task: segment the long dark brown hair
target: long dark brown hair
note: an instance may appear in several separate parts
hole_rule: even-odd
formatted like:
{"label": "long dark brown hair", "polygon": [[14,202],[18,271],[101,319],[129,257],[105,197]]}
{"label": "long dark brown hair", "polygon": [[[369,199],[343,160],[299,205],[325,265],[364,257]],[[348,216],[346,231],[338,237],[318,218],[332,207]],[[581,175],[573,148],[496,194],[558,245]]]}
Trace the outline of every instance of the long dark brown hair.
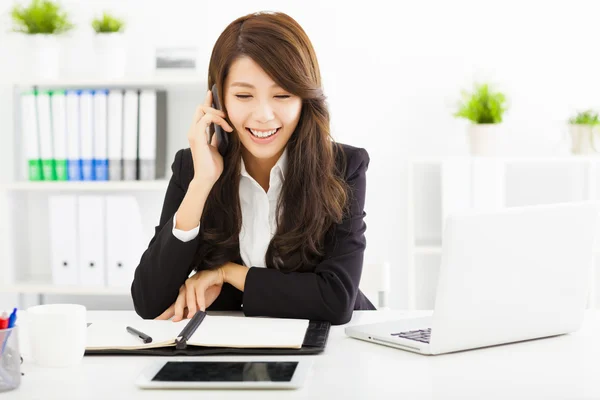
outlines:
{"label": "long dark brown hair", "polygon": [[[288,143],[288,166],[277,208],[277,230],[268,248],[265,258],[266,267],[288,271],[309,271],[322,259],[325,236],[334,223],[340,223],[348,206],[349,189],[343,178],[346,171],[336,168],[337,164],[345,166],[345,162],[336,162],[336,158],[345,155],[330,136],[330,117],[322,88],[318,62],[311,42],[302,28],[293,18],[283,13],[262,12],[246,15],[232,22],[216,41],[209,64],[208,87],[216,83],[221,100],[223,99],[224,83],[232,63],[238,58],[247,56],[257,63],[280,87],[302,99],[302,109],[298,124]],[[213,187],[206,202],[200,225],[202,238],[195,259],[195,269],[215,268],[239,258],[239,234],[242,224],[239,190],[242,145],[236,132],[231,132],[229,152],[224,156],[224,171]]]}

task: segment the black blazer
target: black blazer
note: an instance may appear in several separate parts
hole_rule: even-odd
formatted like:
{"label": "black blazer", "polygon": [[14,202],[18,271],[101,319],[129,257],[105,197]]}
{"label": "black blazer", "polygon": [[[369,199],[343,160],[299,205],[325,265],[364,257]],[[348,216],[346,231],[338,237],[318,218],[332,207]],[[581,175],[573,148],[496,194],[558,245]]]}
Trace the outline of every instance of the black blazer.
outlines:
{"label": "black blazer", "polygon": [[[364,310],[376,309],[358,288],[362,269],[366,241],[364,233],[366,229],[364,207],[366,187],[366,173],[370,159],[365,149],[339,144],[346,157],[345,179],[351,188],[349,216],[340,223],[332,226],[325,239],[324,258],[311,272],[286,272],[265,268],[250,268],[247,275],[244,293],[225,283],[220,294],[208,310],[242,310],[246,316],[260,316],[298,318],[329,321],[333,324],[343,324],[350,320],[353,309]],[[172,168],[173,173],[168,186],[159,223],[152,238],[137,267],[131,289],[135,310],[143,318],[155,318],[167,309],[177,298],[180,286],[184,283],[193,268],[192,262],[201,239],[201,235],[188,242],[182,242],[172,234],[173,216],[180,206],[193,175],[193,161],[190,148],[177,151]],[[336,160],[338,165],[344,161],[339,155]],[[242,264],[241,258],[232,261]]]}

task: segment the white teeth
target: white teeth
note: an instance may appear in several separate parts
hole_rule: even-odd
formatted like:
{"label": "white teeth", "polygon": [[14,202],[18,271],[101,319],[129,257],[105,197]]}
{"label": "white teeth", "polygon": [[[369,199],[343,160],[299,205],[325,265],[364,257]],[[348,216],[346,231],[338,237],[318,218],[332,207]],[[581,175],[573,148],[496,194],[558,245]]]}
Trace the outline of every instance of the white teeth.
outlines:
{"label": "white teeth", "polygon": [[277,129],[268,131],[258,131],[248,128],[252,133],[253,135],[261,138],[265,138],[270,136],[277,132]]}

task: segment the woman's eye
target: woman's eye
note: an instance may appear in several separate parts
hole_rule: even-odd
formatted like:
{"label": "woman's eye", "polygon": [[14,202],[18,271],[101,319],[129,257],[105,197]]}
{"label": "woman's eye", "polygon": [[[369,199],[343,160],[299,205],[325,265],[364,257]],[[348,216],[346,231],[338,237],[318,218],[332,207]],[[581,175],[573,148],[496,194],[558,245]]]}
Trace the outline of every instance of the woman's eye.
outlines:
{"label": "woman's eye", "polygon": [[[289,95],[278,95],[274,97],[280,99],[286,99],[292,97]],[[253,96],[249,95],[236,95],[237,98],[243,99],[247,99]]]}

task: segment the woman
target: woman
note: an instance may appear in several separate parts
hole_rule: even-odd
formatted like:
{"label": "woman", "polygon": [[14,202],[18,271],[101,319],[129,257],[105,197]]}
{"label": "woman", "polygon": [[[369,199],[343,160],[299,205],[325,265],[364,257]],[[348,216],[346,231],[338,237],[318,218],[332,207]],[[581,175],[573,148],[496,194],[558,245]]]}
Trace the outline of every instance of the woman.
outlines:
{"label": "woman", "polygon": [[[198,310],[242,310],[247,315],[325,320],[337,325],[348,322],[354,309],[374,309],[373,304],[358,290],[365,247],[364,203],[369,155],[364,149],[334,143],[330,137],[329,116],[322,89],[318,63],[310,40],[296,21],[283,13],[256,13],[239,18],[227,27],[215,44],[209,66],[208,86],[216,85],[223,110],[213,109],[211,91],[207,93],[204,104],[197,108],[188,136],[190,147],[176,154],[159,224],[136,270],[131,290],[136,312],[144,318],[173,319],[189,318]],[[229,137],[229,147],[222,157],[217,149],[217,134],[208,142],[206,129],[218,123]]]}

